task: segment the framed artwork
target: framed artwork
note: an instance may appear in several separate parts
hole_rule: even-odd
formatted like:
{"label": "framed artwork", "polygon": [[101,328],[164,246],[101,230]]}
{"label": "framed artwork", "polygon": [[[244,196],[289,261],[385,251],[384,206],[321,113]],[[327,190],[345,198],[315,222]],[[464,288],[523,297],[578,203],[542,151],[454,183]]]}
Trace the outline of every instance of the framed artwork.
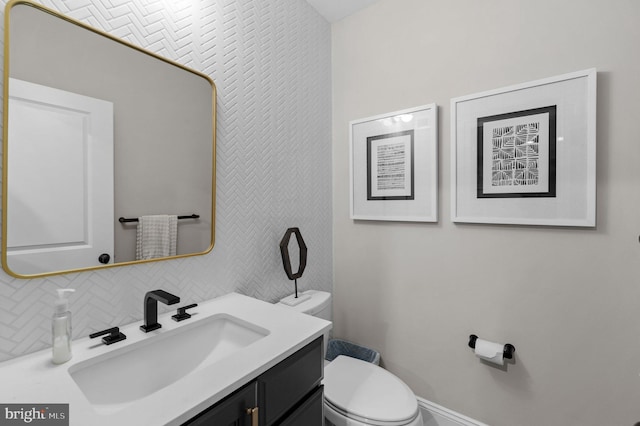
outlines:
{"label": "framed artwork", "polygon": [[452,221],[457,222],[595,227],[596,199],[596,145],[596,69],[592,69],[457,98],[451,100],[452,170]]}
{"label": "framed artwork", "polygon": [[478,118],[477,136],[478,144],[478,177],[477,198],[498,197],[555,197],[556,173],[556,105],[545,107]]}
{"label": "framed artwork", "polygon": [[437,105],[431,104],[353,121],[350,122],[350,217],[356,220],[375,220],[437,222]]}
{"label": "framed artwork", "polygon": [[367,137],[367,200],[413,200],[415,179],[414,170],[414,139],[415,133],[414,129]]}

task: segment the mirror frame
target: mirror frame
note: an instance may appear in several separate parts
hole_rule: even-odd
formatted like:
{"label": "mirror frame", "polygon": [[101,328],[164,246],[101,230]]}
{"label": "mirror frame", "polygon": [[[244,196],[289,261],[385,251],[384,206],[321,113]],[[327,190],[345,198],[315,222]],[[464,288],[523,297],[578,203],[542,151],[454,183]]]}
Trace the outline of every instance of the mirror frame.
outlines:
{"label": "mirror frame", "polygon": [[[104,31],[97,29],[30,0],[10,0],[5,7],[4,25],[3,102],[2,181],[2,230],[1,261],[3,270],[9,275],[16,278],[35,278],[72,273],[161,261],[203,255],[211,252],[215,243],[216,191],[216,165],[217,91],[216,86],[212,79],[207,75],[118,38]],[[10,43],[10,10],[17,5],[23,5],[32,7],[60,19],[125,46],[203,78],[210,83],[212,90],[212,178],[211,235],[209,247],[205,251],[151,259],[127,261],[109,264],[32,274],[20,274],[11,270],[8,264],[7,249],[7,226],[8,162],[8,126]]]}

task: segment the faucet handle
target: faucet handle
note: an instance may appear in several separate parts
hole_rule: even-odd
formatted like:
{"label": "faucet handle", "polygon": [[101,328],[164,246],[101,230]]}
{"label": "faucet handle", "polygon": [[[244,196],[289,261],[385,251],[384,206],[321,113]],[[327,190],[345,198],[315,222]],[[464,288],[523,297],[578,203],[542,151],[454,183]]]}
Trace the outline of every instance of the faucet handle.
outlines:
{"label": "faucet handle", "polygon": [[107,345],[109,345],[117,342],[126,339],[126,335],[120,332],[118,327],[114,327],[109,329],[90,334],[89,337],[93,339],[94,338],[105,335],[106,334],[110,334],[102,338],[102,342]]}
{"label": "faucet handle", "polygon": [[186,310],[199,306],[196,304],[192,304],[182,307],[178,308],[176,314],[172,316],[172,320],[173,319],[178,322],[189,318],[193,315],[186,313]]}

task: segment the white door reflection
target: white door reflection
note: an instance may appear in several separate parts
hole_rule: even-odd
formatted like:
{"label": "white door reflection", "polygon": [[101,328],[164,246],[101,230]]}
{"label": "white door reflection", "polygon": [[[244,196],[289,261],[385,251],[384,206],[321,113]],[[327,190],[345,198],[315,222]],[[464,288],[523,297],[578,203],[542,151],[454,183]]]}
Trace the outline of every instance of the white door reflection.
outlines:
{"label": "white door reflection", "polygon": [[7,171],[7,262],[10,269],[17,274],[35,274],[68,269],[77,269],[99,265],[99,256],[106,253],[113,259],[114,236],[113,177],[113,103],[12,78],[9,85],[8,150],[12,159]]}

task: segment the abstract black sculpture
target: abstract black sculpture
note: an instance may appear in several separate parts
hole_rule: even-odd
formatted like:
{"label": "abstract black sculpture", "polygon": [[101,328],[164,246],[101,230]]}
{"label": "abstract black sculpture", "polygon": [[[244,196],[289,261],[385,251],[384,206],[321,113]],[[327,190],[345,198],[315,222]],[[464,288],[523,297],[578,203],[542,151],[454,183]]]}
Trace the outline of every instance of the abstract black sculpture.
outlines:
{"label": "abstract black sculpture", "polygon": [[[297,279],[301,277],[306,266],[307,256],[307,248],[300,232],[299,228],[295,227],[296,228],[288,228],[280,243],[280,249],[284,268],[288,278],[295,281],[295,298],[298,298],[297,283]],[[292,234],[294,233],[299,247],[299,266],[297,272],[293,273],[292,271],[288,245]]]}

